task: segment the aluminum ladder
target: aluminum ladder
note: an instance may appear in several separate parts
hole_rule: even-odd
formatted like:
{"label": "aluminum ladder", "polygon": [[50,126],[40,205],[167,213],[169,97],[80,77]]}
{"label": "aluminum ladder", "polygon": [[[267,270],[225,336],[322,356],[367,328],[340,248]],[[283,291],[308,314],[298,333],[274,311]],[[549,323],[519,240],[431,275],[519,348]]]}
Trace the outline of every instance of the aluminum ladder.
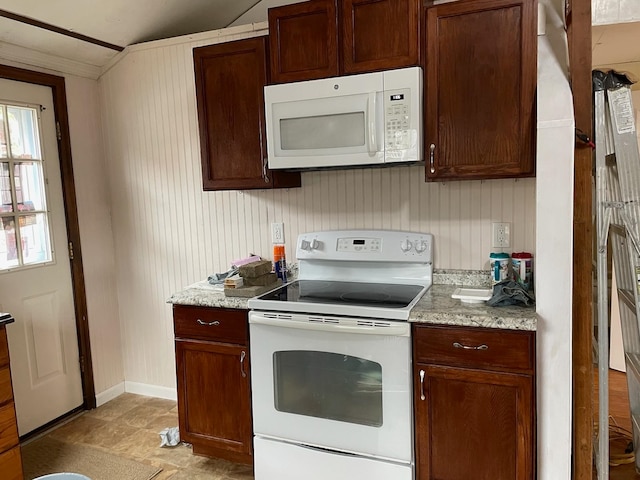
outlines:
{"label": "aluminum ladder", "polygon": [[623,75],[612,72],[593,71],[594,97],[596,221],[597,250],[597,341],[599,403],[597,438],[594,444],[598,480],[609,479],[609,413],[608,390],[609,344],[608,273],[607,256],[608,246],[611,246],[619,304],[621,325],[629,394],[636,471],[640,472],[640,308],[640,158],[631,91],[631,82]]}

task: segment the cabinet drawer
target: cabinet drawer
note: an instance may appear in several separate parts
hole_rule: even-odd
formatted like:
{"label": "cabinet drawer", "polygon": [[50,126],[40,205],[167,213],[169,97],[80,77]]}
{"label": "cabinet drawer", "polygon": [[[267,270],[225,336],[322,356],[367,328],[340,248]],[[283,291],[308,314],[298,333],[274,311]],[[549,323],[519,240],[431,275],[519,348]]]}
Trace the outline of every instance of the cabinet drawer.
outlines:
{"label": "cabinet drawer", "polygon": [[13,399],[12,388],[10,370],[9,366],[0,369],[0,406],[7,402]]}
{"label": "cabinet drawer", "polygon": [[0,367],[4,366],[9,364],[9,359],[8,344],[6,330],[6,326],[1,326],[0,329]]}
{"label": "cabinet drawer", "polygon": [[414,356],[417,362],[494,370],[521,370],[529,372],[533,371],[535,360],[535,332],[525,332],[478,328],[474,328],[443,326],[415,326],[413,339],[414,351]]}
{"label": "cabinet drawer", "polygon": [[176,338],[196,338],[236,344],[246,345],[248,340],[248,318],[246,310],[240,310],[217,308],[182,306],[176,305],[173,310],[175,335]]}
{"label": "cabinet drawer", "polygon": [[0,408],[0,453],[18,444],[18,434],[14,406],[13,402],[9,402]]}
{"label": "cabinet drawer", "polygon": [[4,453],[0,454],[0,473],[1,471],[3,480],[23,480],[22,464],[21,457],[20,447],[17,446],[12,449]]}

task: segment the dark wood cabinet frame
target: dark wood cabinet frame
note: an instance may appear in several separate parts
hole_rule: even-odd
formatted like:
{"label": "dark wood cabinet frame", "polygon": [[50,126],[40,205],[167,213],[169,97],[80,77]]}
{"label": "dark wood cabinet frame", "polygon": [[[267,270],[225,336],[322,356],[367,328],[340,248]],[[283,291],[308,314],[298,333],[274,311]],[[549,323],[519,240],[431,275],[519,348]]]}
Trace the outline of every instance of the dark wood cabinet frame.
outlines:
{"label": "dark wood cabinet frame", "polygon": [[0,65],[0,78],[45,86],[51,88],[53,97],[55,121],[59,127],[58,153],[59,157],[68,241],[73,244],[73,259],[70,259],[70,264],[79,351],[83,396],[83,409],[91,409],[96,407],[95,391],[90,344],[87,305],[79,224],[77,213],[77,203],[73,170],[65,82],[63,77],[8,66]]}

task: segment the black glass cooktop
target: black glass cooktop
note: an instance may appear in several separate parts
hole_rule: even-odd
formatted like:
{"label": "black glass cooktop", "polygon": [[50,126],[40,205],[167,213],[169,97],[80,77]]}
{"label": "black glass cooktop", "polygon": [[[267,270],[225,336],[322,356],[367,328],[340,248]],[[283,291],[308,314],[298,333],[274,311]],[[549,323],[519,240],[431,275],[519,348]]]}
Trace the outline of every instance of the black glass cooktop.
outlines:
{"label": "black glass cooktop", "polygon": [[261,300],[288,302],[330,304],[374,307],[385,308],[404,308],[421,292],[424,287],[419,285],[387,284],[313,280],[298,280],[257,298]]}

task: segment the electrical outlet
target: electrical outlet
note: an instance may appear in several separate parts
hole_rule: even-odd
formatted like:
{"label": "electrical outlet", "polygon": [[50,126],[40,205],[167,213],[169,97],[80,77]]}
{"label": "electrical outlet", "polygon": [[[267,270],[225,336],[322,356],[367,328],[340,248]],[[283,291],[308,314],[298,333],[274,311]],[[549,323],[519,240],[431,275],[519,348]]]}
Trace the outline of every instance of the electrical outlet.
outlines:
{"label": "electrical outlet", "polygon": [[492,246],[495,247],[510,247],[510,223],[492,223],[492,233],[493,237]]}
{"label": "electrical outlet", "polygon": [[284,244],[284,230],[283,223],[271,223],[271,236],[273,244]]}

